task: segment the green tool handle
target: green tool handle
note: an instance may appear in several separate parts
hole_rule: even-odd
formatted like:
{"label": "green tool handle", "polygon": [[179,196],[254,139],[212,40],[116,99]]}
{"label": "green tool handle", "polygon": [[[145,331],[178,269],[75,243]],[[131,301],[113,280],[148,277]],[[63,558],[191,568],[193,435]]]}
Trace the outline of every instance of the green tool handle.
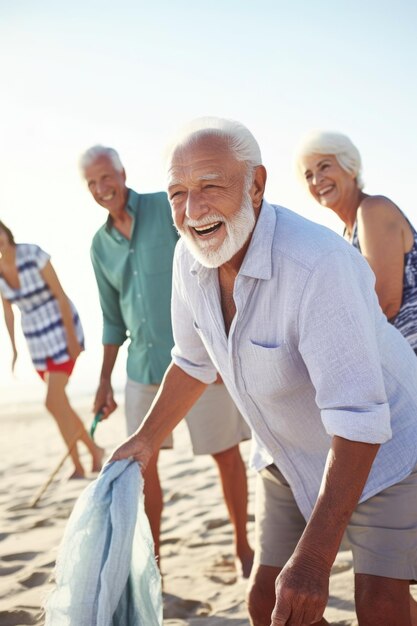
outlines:
{"label": "green tool handle", "polygon": [[94,438],[94,434],[98,424],[102,419],[104,414],[102,411],[99,411],[95,416],[90,429],[90,435],[93,440]]}

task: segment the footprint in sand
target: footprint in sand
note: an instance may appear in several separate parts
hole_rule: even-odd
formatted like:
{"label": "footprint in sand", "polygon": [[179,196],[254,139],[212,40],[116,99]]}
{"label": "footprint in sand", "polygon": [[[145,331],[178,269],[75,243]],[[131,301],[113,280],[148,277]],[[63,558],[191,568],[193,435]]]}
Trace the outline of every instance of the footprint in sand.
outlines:
{"label": "footprint in sand", "polygon": [[27,499],[16,504],[11,506],[6,509],[7,512],[12,512],[26,510],[28,509],[28,506]]}
{"label": "footprint in sand", "polygon": [[0,624],[3,626],[34,626],[38,623],[39,615],[38,617],[34,614],[26,610],[20,609],[16,609],[9,611],[0,611]]}
{"label": "footprint in sand", "polygon": [[163,609],[164,619],[176,619],[196,617],[204,617],[210,615],[212,611],[212,607],[209,603],[201,602],[196,600],[186,599],[170,594],[164,593],[163,596]]}
{"label": "footprint in sand", "polygon": [[25,566],[21,565],[14,565],[7,567],[2,567],[0,564],[0,576],[7,576],[15,573],[22,569]]}
{"label": "footprint in sand", "polygon": [[170,479],[175,480],[183,478],[188,477],[197,473],[197,470],[193,469],[194,470],[186,469],[185,470],[178,472],[177,473],[170,476]]}
{"label": "footprint in sand", "polygon": [[219,484],[214,481],[208,481],[201,485],[195,487],[194,490],[197,491],[207,491],[214,486],[218,485],[216,484]]}
{"label": "footprint in sand", "polygon": [[211,530],[219,528],[226,525],[230,523],[228,519],[224,518],[214,519],[208,521],[205,525],[207,530]]}
{"label": "footprint in sand", "polygon": [[29,561],[33,559],[41,553],[37,552],[20,552],[22,553],[17,553],[5,555],[2,556],[2,560],[9,562],[12,561]]}
{"label": "footprint in sand", "polygon": [[217,584],[228,585],[234,585],[238,580],[234,558],[228,555],[224,555],[219,559],[214,562],[210,569],[205,572],[206,576],[213,582]]}
{"label": "footprint in sand", "polygon": [[182,492],[175,492],[170,495],[170,496],[167,501],[167,504],[176,502],[180,500],[188,499],[192,499],[193,497],[192,495]]}
{"label": "footprint in sand", "polygon": [[189,543],[188,542],[187,547],[193,549],[195,549],[204,548],[208,546],[212,545],[214,544],[206,541],[199,541],[201,542]]}
{"label": "footprint in sand", "polygon": [[7,519],[7,521],[12,522],[17,522],[21,520],[26,520],[27,518],[27,514],[20,514],[22,515],[17,515],[9,516]]}
{"label": "footprint in sand", "polygon": [[41,564],[41,563],[39,564],[41,568],[45,569],[48,568],[54,568],[56,564],[56,561],[54,560],[50,561],[46,562],[48,563]]}
{"label": "footprint in sand", "polygon": [[161,539],[160,543],[161,547],[163,545],[174,545],[180,542],[181,540],[180,538],[174,537],[169,537]]}
{"label": "footprint in sand", "polygon": [[35,571],[25,578],[19,580],[20,584],[29,589],[43,585],[50,577],[50,573],[41,571]]}

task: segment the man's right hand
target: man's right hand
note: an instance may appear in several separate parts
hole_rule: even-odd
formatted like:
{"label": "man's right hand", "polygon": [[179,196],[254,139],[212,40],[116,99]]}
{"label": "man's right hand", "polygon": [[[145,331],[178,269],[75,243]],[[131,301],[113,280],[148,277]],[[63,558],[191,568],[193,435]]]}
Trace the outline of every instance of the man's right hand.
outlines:
{"label": "man's right hand", "polygon": [[112,412],[114,412],[117,407],[117,404],[114,399],[113,390],[110,381],[101,381],[97,390],[93,406],[93,410],[95,414],[102,412],[102,419],[107,419]]}
{"label": "man's right hand", "polygon": [[145,437],[139,432],[136,432],[114,450],[109,460],[110,462],[115,461],[119,461],[131,457],[139,463],[142,472],[145,470],[150,460],[155,452],[153,447],[147,442]]}

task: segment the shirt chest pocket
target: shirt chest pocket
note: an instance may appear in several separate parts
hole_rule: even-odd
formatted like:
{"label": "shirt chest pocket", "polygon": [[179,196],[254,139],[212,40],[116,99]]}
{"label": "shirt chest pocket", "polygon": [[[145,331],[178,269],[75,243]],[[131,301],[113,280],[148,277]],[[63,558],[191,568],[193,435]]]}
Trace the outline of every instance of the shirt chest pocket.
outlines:
{"label": "shirt chest pocket", "polygon": [[274,347],[260,345],[250,340],[242,351],[242,369],[245,385],[249,393],[260,394],[265,397],[281,396],[292,392],[299,387],[310,381],[307,369],[300,355],[296,352],[291,351],[288,345],[284,342]]}

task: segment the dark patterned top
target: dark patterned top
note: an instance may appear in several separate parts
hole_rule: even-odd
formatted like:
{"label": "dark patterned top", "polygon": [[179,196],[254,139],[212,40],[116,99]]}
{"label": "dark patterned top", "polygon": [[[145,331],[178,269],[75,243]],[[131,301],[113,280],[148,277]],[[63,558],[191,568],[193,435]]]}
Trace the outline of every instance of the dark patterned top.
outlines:
{"label": "dark patterned top", "polygon": [[[395,319],[391,320],[393,324],[402,334],[407,340],[413,349],[417,349],[417,232],[407,218],[405,218],[412,231],[414,240],[413,245],[410,251],[404,255],[403,295],[400,309]],[[360,251],[360,247],[357,230],[357,223],[355,223],[352,235],[351,243]]]}
{"label": "dark patterned top", "polygon": [[[67,347],[67,339],[59,305],[42,276],[41,271],[50,259],[49,255],[38,246],[34,244],[16,244],[16,262],[20,285],[18,289],[12,288],[0,273],[0,293],[12,304],[16,304],[20,310],[22,327],[35,368],[40,371],[45,371],[47,367],[45,359],[49,358],[57,364],[65,362],[70,359]],[[77,339],[82,346],[84,346],[84,337],[80,320],[74,305],[70,302]]]}

